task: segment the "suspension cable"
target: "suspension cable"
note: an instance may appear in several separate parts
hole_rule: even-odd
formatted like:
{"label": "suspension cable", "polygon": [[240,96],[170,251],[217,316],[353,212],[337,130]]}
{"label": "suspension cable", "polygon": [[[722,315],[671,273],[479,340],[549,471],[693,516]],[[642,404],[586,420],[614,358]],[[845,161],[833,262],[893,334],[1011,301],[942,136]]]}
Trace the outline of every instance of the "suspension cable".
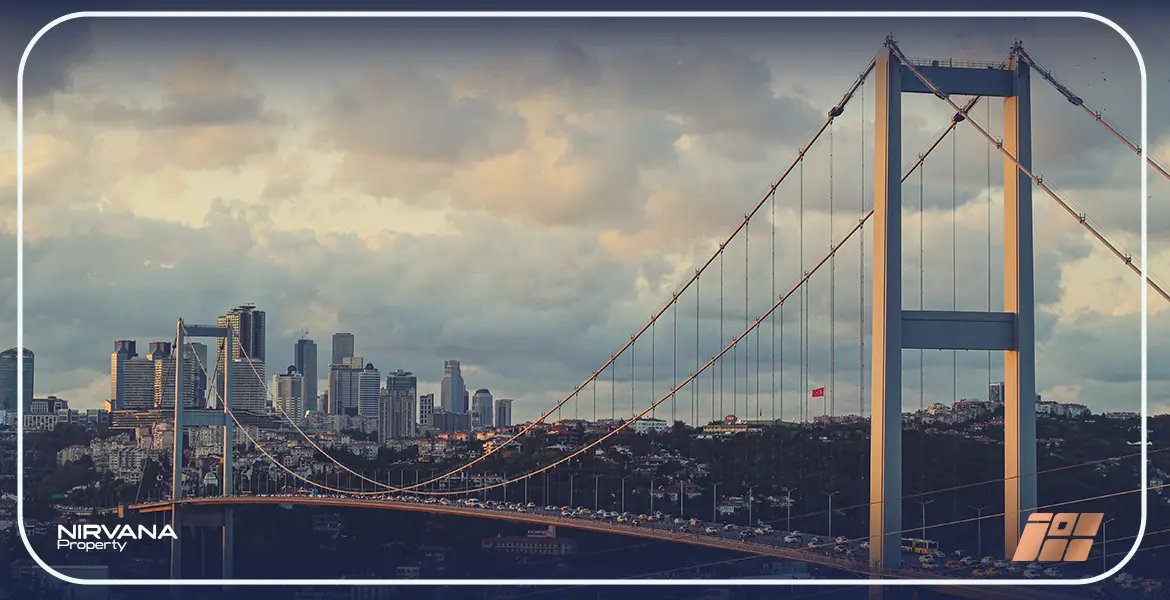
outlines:
{"label": "suspension cable", "polygon": [[[443,491],[417,490],[424,485],[417,483],[412,488],[365,492],[346,490],[329,490],[352,495],[384,495],[396,492],[411,491],[416,495],[451,495],[457,493],[472,493],[490,490],[522,481],[533,476],[541,474],[568,462],[602,443],[617,434],[648,413],[684,386],[689,384],[728,353],[741,340],[757,328],[794,294],[799,291],[816,272],[827,263],[830,257],[860,229],[864,219],[847,232],[839,242],[819,261],[798,280],[762,315],[753,322],[748,329],[738,335],[719,352],[707,361],[693,374],[672,388],[670,392],[655,401],[649,406],[583,447],[545,466],[513,478],[487,484],[457,492]],[[298,479],[325,489],[329,489],[303,477],[273,459],[271,455],[263,451],[269,459]],[[873,215],[871,209],[867,215]],[[437,481],[442,477],[431,479]],[[468,463],[464,469],[472,464]]]}
{"label": "suspension cable", "polygon": [[[839,243],[834,246],[830,253],[823,258],[813,269],[803,274],[798,283],[783,296],[778,299],[771,309],[758,321],[751,327],[753,329],[758,326],[761,321],[771,315],[772,312],[778,308],[782,308],[785,301],[817,271],[826,261],[830,259],[841,246],[857,232],[862,230],[865,223],[873,214],[872,206],[858,221],[858,222],[842,239]],[[957,122],[951,121],[936,138],[923,155],[905,171],[900,181],[904,182],[909,176],[921,166],[925,157],[931,153],[955,128]],[[415,490],[419,487],[445,479],[455,474],[463,472],[465,477],[465,470],[477,462],[485,458],[491,453],[486,453],[475,461],[468,463],[457,469],[452,471],[446,475],[432,478],[429,482],[417,483],[409,488],[391,488],[386,491],[376,492],[368,492],[366,495],[383,494]],[[607,435],[601,438],[589,446],[573,454],[566,458],[538,471],[510,481],[504,482],[504,485],[525,479],[533,475],[546,472],[550,469],[577,455],[581,452],[593,447],[626,426],[634,420],[632,418],[613,430]],[[694,380],[706,369],[730,349],[730,346],[723,348],[723,351],[699,368],[685,381],[674,389],[676,390]],[[611,417],[615,408],[616,396],[616,369],[611,368]],[[302,430],[293,423],[295,429],[313,445],[319,448]],[[334,464],[350,471],[350,473],[356,474],[330,457],[327,453],[321,451],[323,455],[331,459]],[[712,370],[712,408],[714,411],[714,370]],[[513,436],[512,440],[517,438],[535,424],[531,424],[519,434]],[[978,96],[970,100],[968,104],[968,108],[978,101]],[[294,473],[295,476],[311,484],[318,485],[316,482],[302,478]],[[613,367],[617,354],[609,361],[608,367]],[[446,492],[422,492],[433,494],[442,494]],[[336,490],[343,493],[353,493],[345,490]],[[696,347],[698,347],[698,336],[696,336]],[[666,396],[658,401],[658,403],[665,400]],[[698,304],[698,296],[696,292],[696,304]],[[378,482],[376,483],[383,487],[388,487]],[[478,488],[469,492],[481,491]],[[470,490],[464,490],[459,493],[466,493]],[[744,331],[744,336],[751,331]],[[593,376],[594,380],[600,371]],[[203,372],[206,373],[206,369],[202,368]],[[783,378],[783,370],[781,370],[781,375]],[[271,455],[266,454],[271,460]],[[546,415],[551,414],[551,410]],[[697,269],[696,274],[700,273]],[[698,319],[696,327],[698,328]],[[285,470],[289,470],[282,466]],[[218,389],[216,393],[218,396]],[[285,417],[288,418],[286,413]]]}
{"label": "suspension cable", "polygon": [[[357,496],[385,494],[387,492],[359,492],[329,487],[302,476],[283,464],[264,448],[238,419],[229,408],[226,412],[249,441],[277,467],[283,470],[294,478],[319,488],[338,493]],[[1143,488],[1102,494],[1095,496],[1063,501],[1037,507],[1036,510],[1042,510],[1097,500],[1123,496],[1139,492],[1161,489],[1170,486],[1170,483]],[[1153,451],[1145,451],[1119,457],[1114,457],[1037,471],[1026,475],[1031,476],[1059,471],[1117,460],[1142,456],[1170,450],[1170,448],[1164,448]],[[445,495],[477,492],[514,483],[520,479],[508,480],[476,489],[453,492],[437,492],[431,491],[419,492],[423,495]],[[999,483],[1004,480],[998,479],[971,484],[966,484],[946,489],[902,496],[898,499],[904,499],[994,483]],[[1004,516],[1004,512],[927,526],[932,528],[948,526]],[[775,306],[756,321],[752,327],[757,327],[783,302],[782,298]],[[784,297],[789,296],[808,281],[808,275],[794,285]],[[583,452],[603,441],[607,437],[614,435],[621,427],[577,452]],[[718,355],[714,357],[703,366],[703,370],[711,365],[730,349],[730,344]],[[859,223],[833,249],[834,253],[853,233],[861,227]],[[539,471],[531,473],[521,478],[525,479],[552,468],[556,463]],[[860,504],[837,509],[844,510],[872,505],[872,502],[867,504]],[[816,271],[829,258],[830,254],[817,264],[809,274]],[[919,530],[921,528],[912,528],[901,531],[886,533],[892,535]],[[206,374],[206,368],[196,354],[196,360],[201,370]],[[674,392],[699,374],[695,373],[685,382],[676,387]],[[797,519],[824,513],[820,512],[797,516]],[[570,455],[557,462],[565,462],[574,456]],[[659,403],[671,396],[669,394],[658,400]],[[745,332],[737,337],[740,339],[749,332]],[[220,395],[217,387],[216,396]],[[1020,474],[1009,478],[1020,477]],[[651,409],[647,408],[643,415]],[[623,425],[628,425],[632,420]]]}
{"label": "suspension cable", "polygon": [[[506,446],[506,444],[502,444],[478,458],[446,474],[433,478],[428,481],[420,483],[416,482],[416,484],[409,488],[401,488],[403,489],[391,488],[388,491],[393,492],[409,491],[435,482],[440,480],[445,479],[453,475],[464,471],[468,468],[477,463],[483,460],[488,456],[492,454],[500,448]],[[575,391],[574,394],[568,397],[560,403],[555,407],[547,412],[539,419],[535,422],[531,423],[513,436],[510,441],[518,438],[524,434],[538,423],[540,422],[560,406],[571,398],[575,396]],[[849,236],[850,236],[855,232],[862,229],[866,220],[872,215],[872,208],[866,215],[861,218],[855,228],[851,230],[845,239],[847,240]],[[612,367],[614,362],[621,351],[618,353],[613,355],[608,363],[596,372],[594,374],[589,381],[594,380],[601,373],[603,369],[608,367]],[[953,123],[946,128],[946,129],[935,142],[927,153],[934,149],[933,148],[937,146],[938,142],[942,140],[954,127]],[[294,423],[293,424],[295,429],[312,444],[319,449],[319,447]],[[907,173],[902,177],[903,181],[918,167],[921,162],[921,159],[920,161],[911,166]],[[864,80],[864,76],[872,69],[873,65],[872,62],[868,69],[863,73],[863,77],[859,79],[857,84],[855,84],[854,89],[861,86],[859,84]],[[611,370],[611,387],[616,386],[616,369]],[[612,404],[616,399],[616,388],[614,387],[611,391],[611,416],[613,412]],[[330,457],[332,461],[339,466],[353,474],[358,475],[343,465],[334,460]],[[807,280],[815,270],[804,273],[804,275],[801,279],[802,282]],[[794,162],[798,162],[803,163],[803,158],[806,150],[802,150],[801,154]],[[785,297],[778,301],[775,306],[782,306],[785,299],[791,294],[786,294]],[[696,275],[692,279],[692,281],[696,281],[701,273],[703,269],[701,268],[696,271]],[[852,93],[853,91],[852,89],[839,107],[844,105],[845,102]],[[636,335],[626,347],[630,347],[637,336]],[[696,372],[695,377],[703,370],[707,367],[705,365],[703,368]],[[373,482],[382,487],[389,487],[379,482]],[[675,302],[675,298],[672,298],[671,302],[666,306],[668,307]],[[979,99],[977,98],[973,98],[969,104],[975,104],[973,103]],[[707,263],[708,264],[714,260],[714,256],[712,256]],[[788,172],[790,172],[795,164],[789,166]],[[720,250],[718,254],[722,257],[722,244]],[[323,455],[328,457],[329,455],[323,451],[321,451]],[[830,254],[827,258],[831,258],[832,254],[836,252],[834,248],[834,252]],[[651,325],[647,324],[643,329],[643,331]],[[775,184],[778,186],[780,182],[784,179],[783,178]],[[255,371],[255,368],[253,364],[253,371],[258,375],[258,372]],[[862,88],[862,94],[864,99],[864,88]],[[373,493],[388,493],[386,492],[370,492]],[[271,392],[269,389],[268,393],[271,398]],[[826,127],[828,123],[826,123],[826,126],[822,126],[822,130]],[[287,419],[289,415],[285,414],[285,418]],[[780,374],[783,376],[783,369]],[[265,383],[265,387],[267,391],[267,385]],[[754,214],[754,211],[748,215]],[[711,401],[714,402],[714,397]],[[773,190],[776,189],[774,185]],[[724,353],[727,352],[725,348]],[[361,478],[363,476],[357,475]],[[839,247],[840,243],[836,246]],[[722,356],[723,352],[719,355]],[[813,140],[815,142],[815,136]],[[863,145],[864,143],[864,137],[863,139]],[[832,116],[830,120],[831,123]],[[767,198],[765,196],[765,201]],[[842,239],[842,244],[844,241]],[[621,429],[622,427],[617,428]],[[262,380],[262,384],[264,383]],[[758,205],[757,208],[758,211]],[[782,323],[783,326],[783,320]],[[714,386],[714,380],[713,383]],[[783,385],[782,388],[783,391]],[[783,413],[783,407],[782,410]]]}
{"label": "suspension cable", "polygon": [[[1084,102],[1082,98],[1066,86],[1058,81],[1051,72],[1036,62],[1022,47],[1018,47],[1016,51],[1021,58],[1039,72],[1043,78],[1047,81],[1072,104],[1079,107],[1127,146],[1132,151],[1140,157],[1141,153],[1141,146],[1133,143],[1102,116],[1102,112],[1092,109]],[[1170,181],[1170,172],[1156,161],[1154,157],[1147,152],[1146,162],[1164,177]]]}
{"label": "suspension cable", "polygon": [[1135,264],[1132,255],[1123,251],[1100,232],[1100,228],[1090,223],[1086,214],[1076,210],[1070,202],[1061,197],[1037,175],[1030,169],[1023,166],[1016,157],[1003,147],[1003,142],[993,137],[985,128],[969,115],[967,110],[961,108],[906,59],[896,44],[891,44],[891,48],[913,74],[938,96],[965,116],[964,120],[969,123],[992,144],[1038,187],[1044,191],[1087,230],[1135,273],[1144,277],[1149,287],[1170,303],[1170,294],[1162,288],[1152,274],[1143,271],[1141,267]]}
{"label": "suspension cable", "polygon": [[[756,213],[775,191],[837,115],[841,114],[855,93],[862,85],[876,64],[876,55],[846,92],[829,116],[804,145],[788,167],[776,181],[772,183],[767,192],[747,214],[745,218],[719,246],[718,250],[705,261],[688,281],[683,284],[674,297],[656,313],[655,319],[670,308],[676,300],[714,261],[717,256],[722,257],[724,248]],[[495,447],[468,463],[450,472],[408,488],[414,489],[457,474],[484,460],[531,430],[561,408],[567,402],[608,367],[614,364],[618,357],[628,349],[632,349],[634,343],[652,324],[647,322],[630,340],[587,380],[537,419],[521,428],[506,442]],[[385,485],[377,482],[381,486]]]}

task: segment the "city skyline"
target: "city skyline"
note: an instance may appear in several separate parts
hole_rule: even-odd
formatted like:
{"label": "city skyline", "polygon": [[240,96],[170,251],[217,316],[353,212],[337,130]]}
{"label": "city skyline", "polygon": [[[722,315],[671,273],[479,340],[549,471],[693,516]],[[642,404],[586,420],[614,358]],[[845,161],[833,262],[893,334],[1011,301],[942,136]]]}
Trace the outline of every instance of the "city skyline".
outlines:
{"label": "city skyline", "polygon": [[[37,353],[37,397],[55,393],[78,407],[94,407],[110,389],[106,354],[113,339],[160,340],[141,331],[169,331],[177,317],[204,323],[248,298],[270,313],[269,374],[293,364],[292,345],[305,330],[317,332],[318,357],[330,332],[357,331],[356,351],[382,370],[405,368],[419,376],[419,394],[438,391],[442,360],[460,360],[469,389],[509,390],[521,422],[563,398],[616,350],[758,197],[885,35],[888,24],[861,27],[837,54],[810,59],[821,75],[809,76],[809,64],[782,64],[805,38],[766,42],[758,26],[733,45],[691,32],[636,46],[619,30],[562,29],[505,43],[491,31],[431,58],[400,53],[417,35],[358,51],[385,29],[358,26],[349,49],[315,56],[305,68],[319,89],[309,95],[281,70],[289,59],[232,41],[211,57],[176,29],[174,47],[143,59],[132,77],[109,70],[130,43],[157,44],[159,35],[118,24],[92,26],[92,55],[73,69],[73,83],[25,124],[35,141],[26,150],[26,346]],[[1040,387],[1045,399],[1089,404],[1096,410],[1137,410],[1136,318],[1137,280],[1082,237],[1075,222],[1037,196],[1037,281]],[[1015,30],[985,35],[954,22],[931,34],[911,26],[894,29],[909,52],[997,61],[1017,34],[1034,54],[1130,132],[1138,130],[1124,81],[1136,86],[1136,67],[1123,42],[1094,23],[1073,24],[1087,47],[1069,47],[1068,30],[1017,23]],[[1105,203],[1106,197],[1138,195],[1131,155],[1057,95],[1036,92],[1037,168],[1133,250],[1136,206]],[[54,334],[48,316],[76,305],[48,282],[83,280],[68,274],[84,240],[110,252],[106,277],[124,273],[129,290],[173,284],[191,299],[163,293],[161,306],[98,304],[110,314],[106,328]],[[959,288],[960,309],[984,310],[982,229],[983,146],[967,131],[958,140],[960,236],[978,251],[963,252]],[[928,300],[950,303],[951,282],[937,268],[950,266],[950,152],[926,164],[928,219]],[[837,130],[836,188],[841,208],[859,210],[857,110],[850,110]],[[135,140],[139,151],[158,153],[132,184],[134,157],[124,152],[109,159],[113,175],[97,177],[99,167],[70,162],[102,132]],[[824,250],[826,173],[824,158],[805,173],[812,216],[806,257]],[[949,116],[934,98],[914,104],[918,130],[907,131],[906,158]],[[961,364],[959,396],[985,397],[988,377],[983,353]],[[944,401],[951,390],[950,356],[928,355],[927,393]],[[781,286],[797,274],[794,219],[782,223]],[[87,199],[48,178],[71,164],[98,195]],[[856,325],[837,324],[839,357],[857,356]],[[1150,147],[1165,156],[1167,124],[1151,113]],[[856,315],[856,274],[837,297],[840,312]],[[1106,62],[1107,89],[1077,67],[1083,62]],[[107,238],[122,221],[132,223],[137,246]],[[682,48],[683,68],[664,63],[666,39]],[[841,385],[838,413],[853,412],[857,393]],[[813,361],[824,362],[824,322],[816,322]],[[1164,321],[1151,318],[1151,360],[1157,350]],[[1151,251],[1166,216],[1151,209]],[[907,378],[906,409],[917,408],[916,377]],[[1150,409],[1165,410],[1167,398],[1151,384]],[[1151,257],[1152,272],[1170,272],[1164,251]],[[71,139],[53,118],[76,125],[84,140]],[[841,363],[841,382],[855,382],[857,365]],[[1151,382],[1166,380],[1165,366],[1150,360]],[[172,196],[184,207],[144,200],[150,194]],[[54,203],[69,202],[72,217],[52,214]],[[1101,358],[1086,365],[1086,348],[1102,348]],[[1056,161],[1069,146],[1084,147],[1066,162]],[[225,282],[213,279],[229,265],[238,267]],[[170,151],[158,145],[165,136],[180,136]],[[518,56],[514,70],[501,71],[501,61]],[[378,121],[381,139],[360,127]],[[80,228],[83,214],[94,219],[89,234]],[[371,272],[381,288],[362,288]],[[526,168],[539,177],[520,186]],[[1151,195],[1166,186],[1151,177]],[[1099,170],[1078,164],[1096,158]],[[993,157],[992,177],[1003,177]],[[67,244],[69,231],[84,237]]]}

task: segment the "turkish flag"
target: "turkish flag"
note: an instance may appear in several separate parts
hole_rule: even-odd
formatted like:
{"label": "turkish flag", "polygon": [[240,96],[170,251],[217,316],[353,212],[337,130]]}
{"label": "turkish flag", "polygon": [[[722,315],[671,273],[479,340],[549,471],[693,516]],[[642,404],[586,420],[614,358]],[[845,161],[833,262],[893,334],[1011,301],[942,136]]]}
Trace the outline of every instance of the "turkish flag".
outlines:
{"label": "turkish flag", "polygon": [[812,397],[825,397],[825,387],[821,387],[813,390],[812,393]]}

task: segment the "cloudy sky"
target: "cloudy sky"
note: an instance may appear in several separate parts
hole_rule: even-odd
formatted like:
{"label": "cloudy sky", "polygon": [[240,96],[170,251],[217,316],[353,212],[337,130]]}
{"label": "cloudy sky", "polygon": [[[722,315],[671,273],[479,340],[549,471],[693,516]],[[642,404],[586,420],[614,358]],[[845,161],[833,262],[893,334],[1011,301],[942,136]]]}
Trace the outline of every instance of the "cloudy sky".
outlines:
{"label": "cloudy sky", "polygon": [[[384,371],[403,367],[421,376],[420,393],[437,392],[443,358],[462,360],[468,387],[515,399],[516,418],[528,418],[553,405],[601,365],[662,305],[758,200],[892,31],[909,56],[999,61],[1015,39],[1135,140],[1140,132],[1138,66],[1126,42],[1104,25],[1082,20],[796,21],[449,21],[82,20],[56,27],[32,51],[26,75],[24,336],[37,361],[35,393],[65,396],[77,407],[98,406],[109,394],[109,352],[114,339],[167,340],[177,319],[207,323],[233,306],[251,301],[268,312],[269,373],[291,364],[293,341],[305,330],[318,341],[323,373],[333,331],[355,332],[358,352]],[[1038,190],[1036,214],[1039,386],[1046,399],[1086,403],[1098,410],[1139,409],[1139,280]],[[723,263],[723,340],[729,340],[771,305],[772,281],[783,292],[849,228],[872,202],[873,82],[833,126],[831,158],[827,134],[726,253]],[[904,185],[906,306],[941,309],[985,310],[1002,304],[1002,160],[968,125]],[[1034,104],[1036,170],[1127,249],[1139,250],[1140,161],[1037,77]],[[794,415],[802,391],[800,297],[792,298],[774,335],[770,320],[696,387],[679,392],[676,416],[748,413]],[[859,237],[842,249],[833,272],[818,272],[808,294],[808,389],[829,384],[839,414],[860,410]],[[696,298],[693,290],[670,311],[632,353],[622,357],[596,388],[599,417],[644,406],[696,367]],[[1002,361],[980,353],[928,352],[920,387],[918,351],[906,352],[905,405],[986,395],[987,381],[1000,379]],[[907,96],[904,127],[905,165],[944,127],[953,112],[933,96]],[[1170,52],[1166,40],[1141,38],[1150,76],[1152,152],[1170,161],[1170,122],[1153,107],[1170,92],[1170,68],[1150,58]],[[720,348],[720,264],[718,260],[698,286],[698,347],[703,363]],[[1151,295],[1151,408],[1170,409],[1164,303]],[[1151,272],[1170,273],[1170,212],[1155,208],[1170,195],[1165,180],[1151,177]],[[15,140],[4,138],[0,185],[16,192]],[[15,313],[15,265],[7,261],[0,270],[0,294]],[[16,245],[15,205],[1,208],[2,243]],[[2,127],[15,129],[15,89],[4,83]],[[999,100],[973,112],[1000,132]],[[593,416],[593,387],[565,415]],[[5,320],[0,335],[15,344],[15,328]],[[918,285],[921,230],[924,286]]]}

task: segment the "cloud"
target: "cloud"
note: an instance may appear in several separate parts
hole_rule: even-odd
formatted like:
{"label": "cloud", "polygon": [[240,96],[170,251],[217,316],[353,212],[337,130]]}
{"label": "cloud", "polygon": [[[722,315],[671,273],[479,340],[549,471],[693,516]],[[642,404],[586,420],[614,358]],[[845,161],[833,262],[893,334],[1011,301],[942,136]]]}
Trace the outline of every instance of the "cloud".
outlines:
{"label": "cloud", "polygon": [[71,105],[71,117],[89,125],[133,131],[137,151],[133,158],[138,168],[147,171],[156,171],[170,165],[188,169],[237,169],[249,159],[275,152],[281,129],[285,122],[284,116],[266,108],[264,95],[232,59],[214,55],[193,55],[179,61],[170,74],[161,101],[154,107],[139,101],[108,100],[95,102],[78,101]]}
{"label": "cloud", "polygon": [[[290,361],[292,341],[307,329],[325,346],[332,331],[358,331],[358,352],[383,369],[407,367],[434,388],[443,359],[456,358],[468,366],[469,385],[517,399],[517,418],[527,418],[561,398],[623,345],[758,200],[855,75],[826,69],[811,93],[769,67],[756,52],[702,42],[655,48],[562,41],[534,51],[472,54],[447,62],[397,58],[391,67],[377,59],[319,80],[341,82],[318,106],[298,99],[297,90],[322,87],[315,76],[293,81],[223,54],[190,56],[132,98],[98,85],[55,95],[54,112],[31,119],[26,161],[26,335],[39,360],[38,393],[69,392],[83,405],[100,401],[112,339],[165,340],[178,317],[205,322],[244,301],[269,311],[270,371]],[[1038,338],[1042,341],[1040,379],[1046,394],[1129,410],[1135,405],[1122,360],[1076,378],[1087,358],[1127,346],[1137,305],[1127,299],[1135,280],[1116,260],[1101,254],[1074,221],[1036,191]],[[700,364],[770,304],[772,270],[781,292],[830,247],[828,137],[779,189],[774,230],[768,204],[750,225],[750,291],[745,309],[743,241],[728,249],[721,286],[717,263],[701,282],[698,324]],[[954,288],[961,311],[986,309],[986,192],[991,188],[992,307],[1002,304],[1002,159],[993,153],[989,186],[985,143],[965,129],[956,144],[954,232],[950,146],[929,159],[923,176],[927,307],[949,308]],[[1087,117],[1084,126],[1036,147],[1043,174],[1111,229],[1132,236],[1135,208],[1122,201],[1138,189],[1124,172],[1126,153]],[[829,380],[829,335],[834,331],[838,407],[854,409],[858,401],[862,330],[856,240],[836,260],[836,294],[829,295],[828,267],[812,282],[809,353],[812,382]],[[833,127],[833,233],[838,237],[854,224],[872,195],[872,98],[866,110],[855,104]],[[694,291],[679,300],[677,341],[669,312],[633,352],[635,404],[643,405],[696,365]],[[740,407],[755,400],[756,360],[760,361],[762,405],[771,410],[771,323],[741,346],[722,363],[728,389],[735,372]],[[917,178],[904,186],[906,307],[917,306]],[[951,112],[931,97],[907,109],[907,158],[948,120]],[[801,355],[795,297],[785,308],[783,386],[791,417]],[[952,393],[951,353],[928,352],[924,398],[945,401]],[[986,395],[986,354],[960,352],[957,388],[960,396]],[[604,373],[599,405],[629,406],[630,356],[618,363],[616,399]],[[14,311],[15,273],[7,263],[0,270],[0,294]],[[1062,125],[1080,118],[1057,97],[1036,108],[1037,114],[1059,109]],[[906,354],[907,406],[917,393],[917,357]],[[1067,167],[1063,145],[1093,146]],[[710,376],[705,374],[697,399],[710,410]],[[8,212],[2,243],[10,243],[16,221]],[[0,186],[13,182],[15,173],[0,173]],[[724,333],[719,337],[721,287]],[[830,327],[830,303],[839,321]]]}
{"label": "cloud", "polygon": [[[92,53],[93,39],[89,24],[83,19],[64,23],[51,30],[37,42],[29,56],[24,73],[24,93],[27,107],[36,110],[55,92],[67,89],[72,81],[72,73],[75,67],[87,61]],[[13,107],[16,101],[19,65],[27,45],[40,27],[46,24],[15,19],[6,19],[0,29],[0,100]]]}

